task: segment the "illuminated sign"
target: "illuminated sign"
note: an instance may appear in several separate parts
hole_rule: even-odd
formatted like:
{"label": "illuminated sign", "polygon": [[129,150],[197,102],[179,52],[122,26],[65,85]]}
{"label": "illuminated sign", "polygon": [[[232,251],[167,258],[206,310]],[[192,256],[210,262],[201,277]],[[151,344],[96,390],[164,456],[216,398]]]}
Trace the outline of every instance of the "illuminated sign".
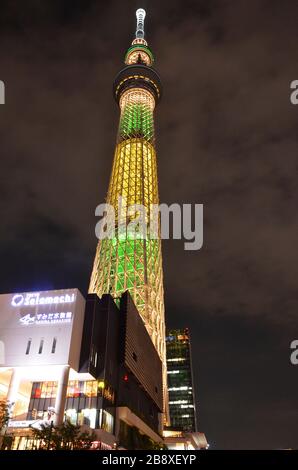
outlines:
{"label": "illuminated sign", "polygon": [[10,420],[8,423],[8,427],[13,428],[27,428],[31,427],[32,424],[36,422],[34,420],[14,421]]}
{"label": "illuminated sign", "polygon": [[68,311],[69,312],[61,312],[37,314],[31,315],[30,313],[22,317],[21,317],[19,321],[24,325],[41,324],[49,324],[66,323],[70,323],[72,319],[72,312]]}
{"label": "illuminated sign", "polygon": [[66,294],[54,296],[42,296],[42,293],[36,292],[38,293],[16,294],[12,297],[11,305],[14,307],[32,306],[45,305],[59,304],[66,303],[73,303],[75,300],[75,293],[70,294],[72,295]]}
{"label": "illuminated sign", "polygon": [[27,428],[42,429],[42,425],[46,426],[47,424],[49,427],[50,423],[48,420],[23,420],[25,421],[10,420],[8,423],[8,427],[11,428]]}

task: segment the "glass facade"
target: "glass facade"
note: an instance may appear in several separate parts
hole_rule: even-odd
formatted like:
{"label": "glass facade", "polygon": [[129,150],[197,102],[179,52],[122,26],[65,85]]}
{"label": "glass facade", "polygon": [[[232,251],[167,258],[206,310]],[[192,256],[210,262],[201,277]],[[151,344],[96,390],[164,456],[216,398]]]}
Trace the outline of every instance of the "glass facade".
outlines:
{"label": "glass facade", "polygon": [[188,329],[181,329],[179,330],[170,330],[167,335],[166,339],[167,357],[168,390],[169,396],[169,408],[171,424],[171,428],[182,431],[196,432],[196,422],[195,407],[194,390],[191,361],[191,353],[189,332]]}
{"label": "glass facade", "polygon": [[[102,428],[109,432],[113,433],[114,421],[114,416],[103,408],[104,405],[108,408],[113,406],[115,401],[115,394],[113,389],[106,383],[102,381],[90,380],[86,381],[70,380],[68,383],[65,408],[65,417],[70,420],[73,425],[88,425],[91,429]],[[51,416],[51,409],[55,408],[55,405],[58,383],[57,381],[46,381],[42,382],[33,382],[27,418],[29,420],[49,420]]]}
{"label": "glass facade", "polygon": [[80,396],[85,397],[95,397],[98,395],[98,391],[102,392],[102,389],[98,387],[98,382],[94,380],[92,381],[80,381],[74,380],[76,381],[69,381],[67,391],[67,398],[78,397]]}

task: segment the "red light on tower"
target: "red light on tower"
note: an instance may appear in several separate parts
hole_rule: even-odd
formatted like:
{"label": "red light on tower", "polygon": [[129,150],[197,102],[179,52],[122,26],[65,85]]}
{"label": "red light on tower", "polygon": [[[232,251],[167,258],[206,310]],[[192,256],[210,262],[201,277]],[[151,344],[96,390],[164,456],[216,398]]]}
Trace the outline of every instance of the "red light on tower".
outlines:
{"label": "red light on tower", "polygon": [[124,381],[127,382],[128,382],[128,376],[126,373],[123,378]]}

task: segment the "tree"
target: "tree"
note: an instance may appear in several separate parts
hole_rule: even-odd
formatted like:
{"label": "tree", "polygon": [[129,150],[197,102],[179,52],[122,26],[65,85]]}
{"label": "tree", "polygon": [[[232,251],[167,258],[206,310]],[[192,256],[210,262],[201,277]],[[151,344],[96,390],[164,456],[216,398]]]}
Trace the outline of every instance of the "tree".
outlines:
{"label": "tree", "polygon": [[42,424],[39,429],[35,428],[32,428],[32,433],[34,438],[39,441],[39,449],[44,450],[68,450],[89,449],[93,440],[95,440],[95,433],[83,432],[80,431],[80,426],[74,425],[68,420],[59,426],[55,426],[48,424]]}
{"label": "tree", "polygon": [[7,401],[5,400],[0,400],[0,433],[1,433],[6,429],[10,416],[9,409],[9,405]]}
{"label": "tree", "polygon": [[66,420],[65,422],[56,428],[56,432],[60,435],[62,445],[65,450],[69,450],[74,448],[75,447],[80,435],[80,426],[73,425],[69,420]]}
{"label": "tree", "polygon": [[136,427],[128,425],[121,420],[120,427],[120,445],[129,450],[161,450],[166,449],[164,445],[153,441],[150,437],[146,435],[141,433]]}
{"label": "tree", "polygon": [[96,437],[94,432],[91,433],[86,431],[81,433],[81,429],[79,425],[74,425],[67,419],[63,424],[56,428],[56,432],[60,435],[62,446],[63,449],[68,450],[88,449],[91,447],[92,441],[94,441]]}
{"label": "tree", "polygon": [[7,436],[6,434],[8,422],[10,418],[10,408],[9,403],[5,400],[0,400],[0,449],[2,450],[6,448],[6,447],[10,447],[12,442],[11,440],[11,436]]}
{"label": "tree", "polygon": [[50,450],[55,449],[55,450],[59,449],[60,445],[59,436],[55,433],[53,424],[52,423],[46,424],[42,423],[39,428],[33,427],[31,428],[32,432],[32,437],[37,440],[39,441],[39,449],[44,450]]}

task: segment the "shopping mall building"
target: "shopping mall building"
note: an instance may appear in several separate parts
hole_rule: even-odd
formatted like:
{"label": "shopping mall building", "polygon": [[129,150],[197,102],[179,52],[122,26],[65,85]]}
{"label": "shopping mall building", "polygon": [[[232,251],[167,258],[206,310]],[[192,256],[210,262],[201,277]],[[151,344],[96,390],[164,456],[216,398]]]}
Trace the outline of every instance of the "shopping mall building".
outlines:
{"label": "shopping mall building", "polygon": [[156,442],[161,443],[162,381],[162,367],[160,359],[139,314],[128,293],[123,294],[117,306],[111,296],[107,294],[100,299],[94,294],[89,294],[85,299],[77,289],[61,290],[0,295],[0,399],[7,399],[10,405],[11,418],[6,432],[14,435],[14,448],[23,449],[32,447],[31,429],[45,423],[60,424],[66,419],[87,429],[94,430],[96,437],[94,445],[104,449],[126,448],[126,437],[132,428]]}

